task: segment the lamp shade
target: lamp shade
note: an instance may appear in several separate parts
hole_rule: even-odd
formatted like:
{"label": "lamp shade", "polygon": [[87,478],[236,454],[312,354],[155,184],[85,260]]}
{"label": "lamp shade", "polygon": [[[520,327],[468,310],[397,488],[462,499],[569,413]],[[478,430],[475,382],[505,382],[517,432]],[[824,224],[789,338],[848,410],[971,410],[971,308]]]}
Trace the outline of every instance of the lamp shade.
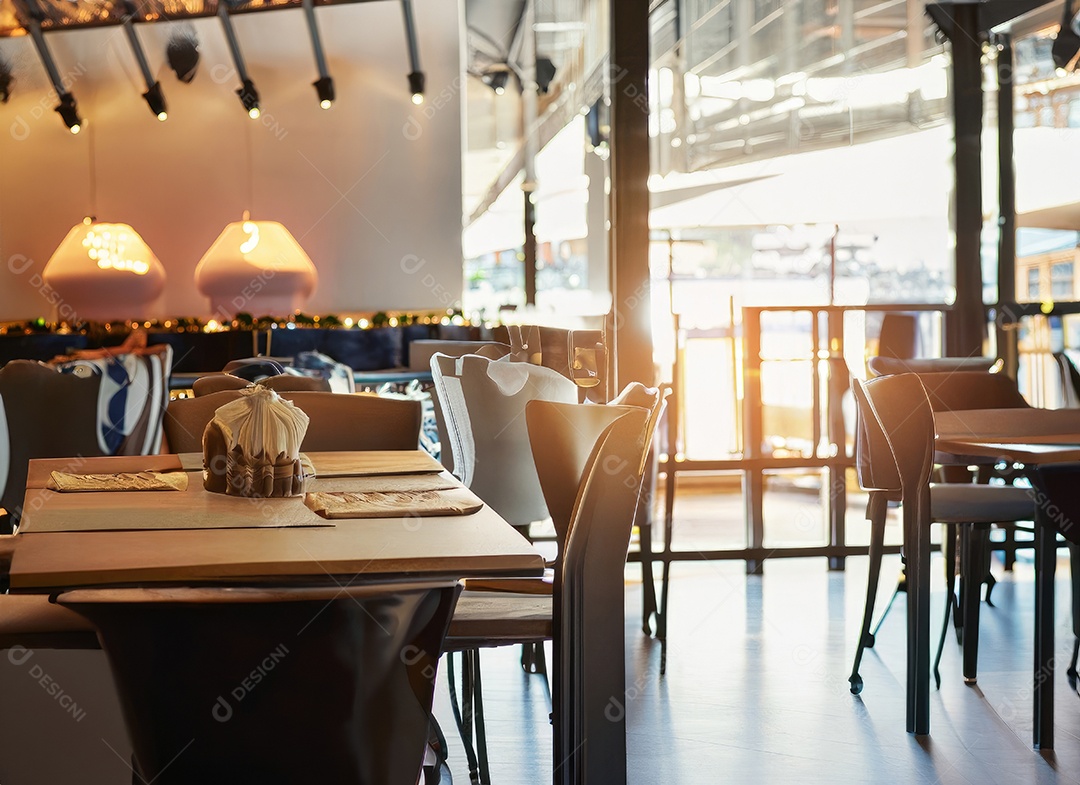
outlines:
{"label": "lamp shade", "polygon": [[316,268],[297,241],[283,225],[277,222],[245,220],[228,224],[203,256],[195,271],[195,284],[200,293],[209,298],[211,310],[216,315],[231,319],[237,312],[247,312],[257,315],[283,315],[302,308],[314,290],[317,280]]}
{"label": "lamp shade", "polygon": [[128,224],[98,222],[88,219],[72,228],[50,258],[43,272],[43,280],[57,296],[55,302],[58,318],[66,322],[87,321],[106,321],[116,319],[140,319],[156,315],[150,312],[165,289],[166,274],[163,266],[139,234]]}

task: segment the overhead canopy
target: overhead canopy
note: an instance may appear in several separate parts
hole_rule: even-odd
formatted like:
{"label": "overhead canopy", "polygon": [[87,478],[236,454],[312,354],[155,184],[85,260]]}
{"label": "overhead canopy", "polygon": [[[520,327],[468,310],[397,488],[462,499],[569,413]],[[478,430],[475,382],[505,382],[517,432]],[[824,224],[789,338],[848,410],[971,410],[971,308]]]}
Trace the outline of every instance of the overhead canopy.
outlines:
{"label": "overhead canopy", "polygon": [[[857,145],[780,157],[706,172],[673,175],[650,182],[653,206],[650,222],[653,229],[838,223],[948,216],[952,185],[952,128],[941,127]],[[1080,128],[1033,128],[1016,130],[1014,136],[1018,226],[1080,230],[1080,211],[1073,165],[1080,153]],[[989,220],[996,204],[996,129],[987,129],[983,136],[983,213]]]}

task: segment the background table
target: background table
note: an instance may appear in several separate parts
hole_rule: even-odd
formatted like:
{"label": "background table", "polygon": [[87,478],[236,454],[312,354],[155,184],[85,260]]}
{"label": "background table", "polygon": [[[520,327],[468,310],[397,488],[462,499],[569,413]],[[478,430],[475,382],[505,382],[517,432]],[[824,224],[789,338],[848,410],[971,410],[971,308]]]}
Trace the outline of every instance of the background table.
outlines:
{"label": "background table", "polygon": [[[980,410],[941,412],[935,414],[937,452],[954,455],[961,462],[967,459],[1000,459],[1024,464],[1032,484],[1036,511],[1035,530],[1036,591],[1033,693],[1034,715],[1033,744],[1038,749],[1052,749],[1054,745],[1054,620],[1055,612],[1054,591],[1057,551],[1056,529],[1048,513],[1053,500],[1043,489],[1039,471],[1040,465],[1080,462],[1080,410],[1072,409],[1033,409]],[[1080,480],[1080,466],[1076,474]]]}

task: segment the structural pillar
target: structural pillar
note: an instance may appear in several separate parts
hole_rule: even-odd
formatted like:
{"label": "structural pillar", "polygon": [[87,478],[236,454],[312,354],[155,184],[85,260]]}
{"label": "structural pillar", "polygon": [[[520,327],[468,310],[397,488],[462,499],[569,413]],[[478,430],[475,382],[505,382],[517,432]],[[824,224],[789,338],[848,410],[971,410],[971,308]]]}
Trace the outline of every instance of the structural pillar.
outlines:
{"label": "structural pillar", "polygon": [[955,271],[956,301],[947,318],[946,343],[949,356],[980,356],[983,352],[983,337],[985,325],[981,260],[982,205],[981,140],[983,109],[981,50],[978,5],[971,3],[958,4],[950,6],[953,22],[951,39],[952,51],[952,91],[955,141],[955,163],[956,179],[954,191]]}
{"label": "structural pillar", "polygon": [[613,373],[615,392],[633,380],[651,385],[655,382],[650,313],[649,231],[648,225],[650,154],[648,130],[649,0],[622,0],[609,3],[611,28],[611,69],[610,84],[611,124],[610,141],[611,185],[610,189],[612,314],[609,320],[609,340],[614,358]]}

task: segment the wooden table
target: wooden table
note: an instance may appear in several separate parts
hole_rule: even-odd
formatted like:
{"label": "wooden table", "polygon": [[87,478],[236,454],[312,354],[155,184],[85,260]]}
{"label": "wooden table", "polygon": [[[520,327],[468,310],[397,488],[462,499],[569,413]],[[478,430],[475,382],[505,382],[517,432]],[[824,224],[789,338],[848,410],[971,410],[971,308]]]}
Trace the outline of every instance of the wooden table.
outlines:
{"label": "wooden table", "polygon": [[[204,583],[287,584],[339,584],[403,578],[458,578],[480,576],[541,576],[545,561],[532,545],[487,506],[472,515],[337,520],[328,525],[287,528],[210,528],[120,531],[29,532],[15,535],[9,579],[12,592],[49,592],[77,587],[161,584],[184,585]],[[316,514],[304,506],[303,499],[241,499],[207,492],[202,488],[201,456],[161,456],[31,460],[22,526],[34,526],[35,519],[60,513],[114,516],[125,521],[145,516],[180,516],[195,524],[224,515],[261,521],[277,516],[308,520]],[[59,493],[44,489],[52,470],[82,473],[104,473],[148,470],[189,472],[187,491]],[[400,453],[311,453],[316,470],[351,468],[358,472],[390,470],[402,454],[421,461],[423,452]],[[314,482],[313,491],[333,491],[348,485],[348,478],[324,476]]]}
{"label": "wooden table", "polygon": [[[937,452],[954,455],[958,461],[998,459],[1024,464],[1035,490],[1036,514],[1035,531],[1036,602],[1035,607],[1034,708],[1033,744],[1037,749],[1052,749],[1054,745],[1054,610],[1054,582],[1057,553],[1056,529],[1052,520],[1053,496],[1046,493],[1039,470],[1039,466],[1080,462],[1080,409],[1047,410],[1046,409],[994,409],[935,413]],[[1080,466],[1076,473],[1080,480]]]}

